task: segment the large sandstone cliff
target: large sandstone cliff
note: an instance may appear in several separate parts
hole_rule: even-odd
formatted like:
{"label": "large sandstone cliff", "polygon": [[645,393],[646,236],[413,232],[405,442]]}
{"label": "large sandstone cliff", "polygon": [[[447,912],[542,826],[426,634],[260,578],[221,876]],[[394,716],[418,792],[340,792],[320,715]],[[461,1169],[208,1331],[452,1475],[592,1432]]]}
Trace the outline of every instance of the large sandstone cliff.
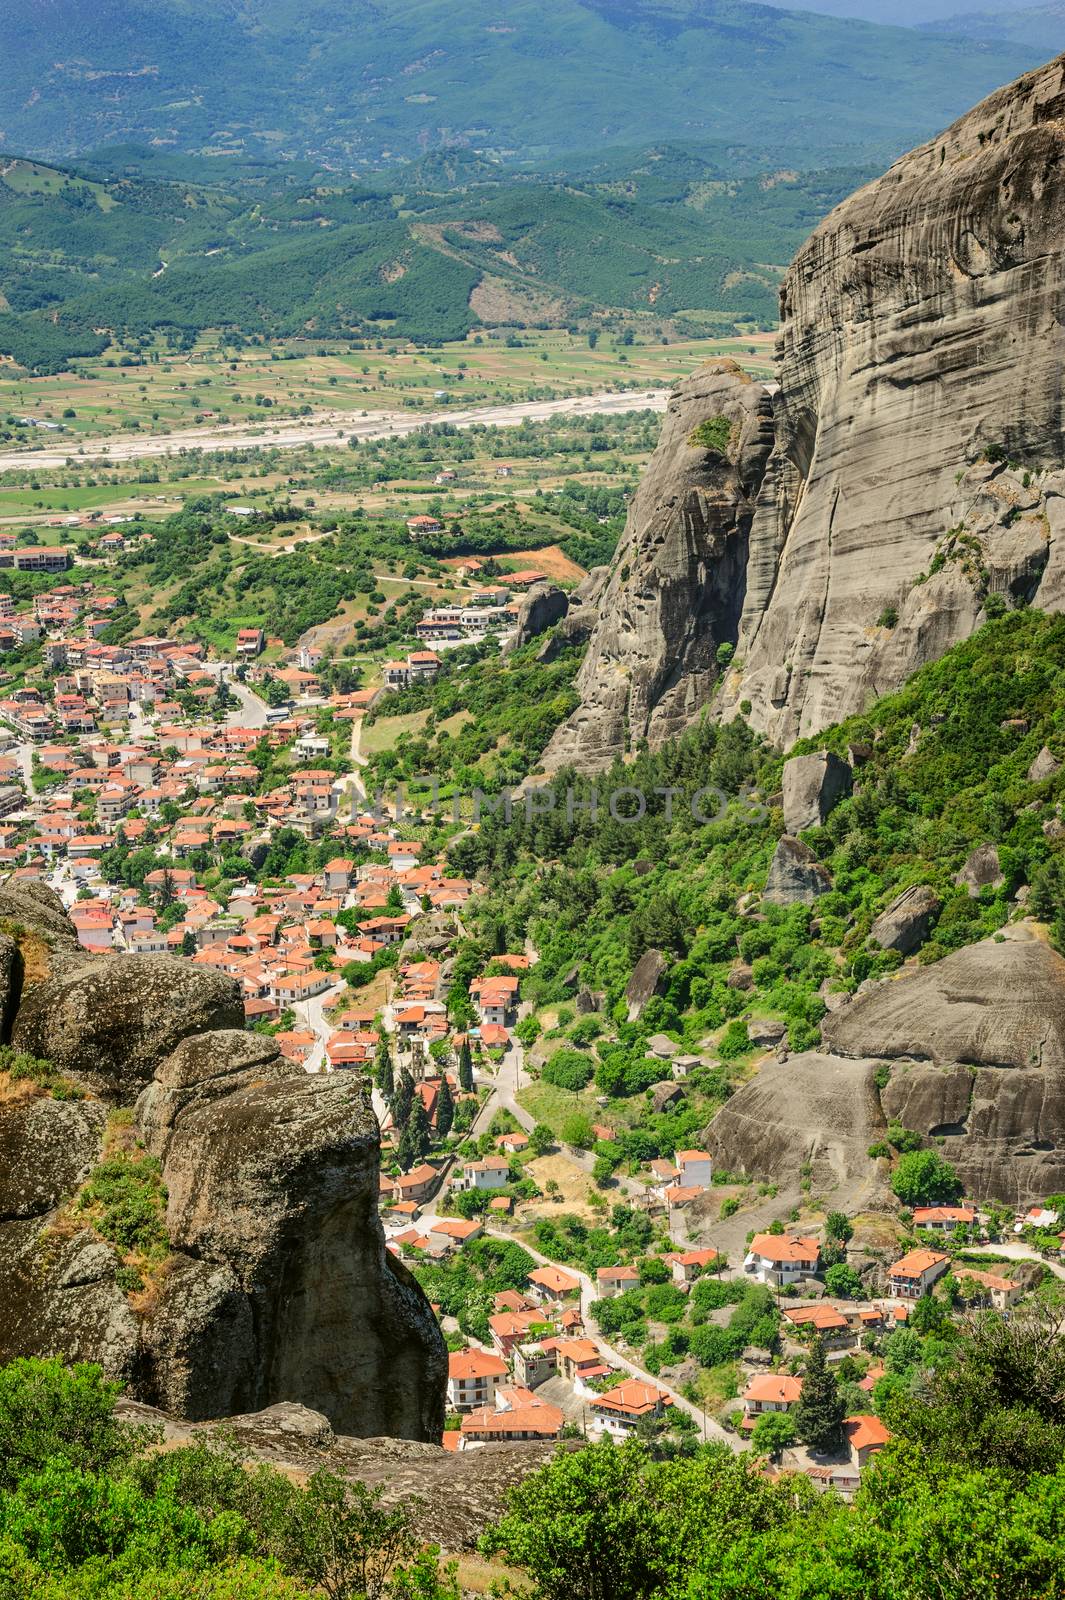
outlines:
{"label": "large sandstone cliff", "polygon": [[[783,745],[863,707],[973,630],[989,591],[1058,610],[1065,601],[1065,448],[1062,411],[1065,350],[1065,61],[1064,57],[1004,88],[833,211],[798,254],[782,286],[779,391],[745,383],[736,369],[716,367],[678,386],[661,445],[631,510],[580,682],[582,706],[552,742],[546,761],[598,766],[642,736],[661,743],[708,703],[719,681],[718,646],[734,645],[735,659],[717,695],[716,712],[729,717],[742,707],[756,726]],[[733,424],[725,452],[708,452],[699,442],[698,423],[720,417]]]}
{"label": "large sandstone cliff", "polygon": [[[246,1033],[234,981],[171,958],[84,955],[57,898],[42,885],[10,883],[0,888],[0,1008],[4,1037],[20,1051],[49,1062],[81,1098],[58,1098],[0,1072],[0,1358],[48,1353],[98,1361],[138,1399],[192,1419],[222,1417],[288,1401],[313,1407],[346,1434],[438,1439],[442,1425],[446,1356],[435,1318],[416,1283],[386,1251],[377,1211],[379,1132],[360,1083],[345,1076],[311,1078],[283,1058],[271,1040]],[[83,1204],[86,1182],[104,1161],[126,1152],[158,1159],[165,1192],[165,1255],[137,1278],[126,1251],[97,1226],[97,1211]]]}

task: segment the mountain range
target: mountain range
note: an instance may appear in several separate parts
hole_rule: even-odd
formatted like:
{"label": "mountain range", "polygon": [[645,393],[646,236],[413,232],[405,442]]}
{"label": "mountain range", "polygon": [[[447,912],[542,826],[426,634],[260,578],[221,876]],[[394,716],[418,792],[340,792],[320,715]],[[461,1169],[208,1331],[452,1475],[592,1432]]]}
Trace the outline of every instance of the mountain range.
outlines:
{"label": "mountain range", "polygon": [[470,0],[459,9],[441,0],[96,0],[10,0],[5,9],[5,66],[0,81],[0,145],[34,156],[70,157],[104,143],[133,140],[166,149],[303,157],[344,165],[414,158],[429,148],[453,145],[488,151],[511,162],[655,139],[726,139],[775,151],[804,164],[888,158],[948,121],[1002,80],[1038,63],[1031,44],[989,44],[730,0],[559,0],[549,9],[528,0]]}

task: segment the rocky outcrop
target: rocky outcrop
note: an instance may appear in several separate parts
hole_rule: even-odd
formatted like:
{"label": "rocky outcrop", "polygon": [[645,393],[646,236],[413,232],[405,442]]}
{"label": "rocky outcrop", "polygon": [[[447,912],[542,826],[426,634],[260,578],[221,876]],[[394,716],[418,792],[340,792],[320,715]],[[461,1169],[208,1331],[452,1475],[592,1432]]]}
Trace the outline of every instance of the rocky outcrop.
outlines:
{"label": "rocky outcrop", "polygon": [[975,898],[984,887],[996,888],[1001,887],[1005,881],[996,847],[989,843],[977,847],[972,851],[955,877],[956,886],[966,888],[969,894]]}
{"label": "rocky outcrop", "polygon": [[849,792],[852,774],[847,764],[831,751],[821,751],[809,755],[793,757],[784,764],[782,780],[782,805],[786,830],[792,836],[822,825],[839,799]]}
{"label": "rocky outcrop", "polygon": [[[119,1420],[161,1431],[166,1449],[193,1443],[230,1442],[250,1463],[272,1466],[301,1482],[320,1469],[363,1484],[380,1495],[385,1508],[408,1507],[419,1535],[452,1553],[476,1549],[478,1539],[503,1513],[508,1490],[551,1459],[560,1447],[543,1443],[495,1443],[459,1453],[444,1450],[436,1443],[422,1443],[388,1437],[352,1437],[334,1429],[324,1414],[297,1404],[276,1404],[254,1413],[228,1417],[221,1423],[195,1424],[122,1397],[116,1409]],[[581,1448],[581,1441],[567,1441],[563,1449]]]}
{"label": "rocky outcrop", "polygon": [[[983,620],[988,593],[1058,611],[1065,605],[1065,455],[1061,380],[1065,334],[1065,57],[1001,90],[837,208],[802,246],[782,287],[779,388],[772,393],[717,365],[683,382],[674,393],[660,445],[634,502],[579,684],[583,703],[552,742],[548,759],[597,766],[644,737],[655,745],[688,724],[716,695],[721,657],[735,651],[714,706],[723,719],[742,713],[781,746],[859,710],[968,635]],[[724,453],[699,455],[690,443],[697,425],[720,414],[730,426]]]}
{"label": "rocky outcrop", "polygon": [[637,1021],[652,998],[662,991],[668,966],[666,958],[661,951],[651,949],[644,952],[637,963],[625,991],[625,999],[627,1007],[627,1021],[632,1022]]}
{"label": "rocky outcrop", "polygon": [[787,905],[798,903],[810,904],[831,889],[831,875],[805,843],[785,834],[779,840],[771,861],[762,898],[772,904]]}
{"label": "rocky outcrop", "polygon": [[703,1135],[703,1147],[713,1156],[715,1167],[797,1189],[806,1169],[815,1194],[848,1196],[848,1209],[870,1204],[881,1191],[876,1168],[867,1155],[868,1146],[883,1134],[885,1125],[876,1090],[876,1059],[848,1060],[816,1052],[806,1052],[781,1061],[771,1057],[751,1081],[734,1093]]}
{"label": "rocky outcrop", "polygon": [[923,945],[941,907],[941,901],[928,885],[913,885],[902,891],[874,921],[870,929],[870,938],[884,950],[896,950],[905,957]]}
{"label": "rocky outcrop", "polygon": [[660,443],[634,497],[621,543],[598,601],[598,621],[578,681],[582,706],[554,737],[543,760],[550,769],[574,761],[583,766],[603,765],[631,743],[647,737],[654,745],[682,730],[710,697],[722,672],[718,649],[735,641],[741,610],[751,526],[773,439],[772,406],[764,385],[754,382],[731,360],[711,363],[679,385],[670,401]]}
{"label": "rocky outcrop", "polygon": [[823,1018],[821,1051],[767,1064],[729,1100],[705,1134],[706,1147],[724,1168],[784,1184],[796,1184],[802,1163],[811,1162],[813,1186],[849,1210],[867,1206],[881,1193],[876,1165],[865,1152],[896,1122],[930,1140],[955,1167],[969,1195],[1020,1206],[1065,1189],[1065,960],[1021,923],[1004,939],[990,939],[956,952],[934,964],[878,984]]}
{"label": "rocky outcrop", "polygon": [[[446,1352],[432,1311],[410,1274],[386,1252],[378,1214],[379,1129],[360,1081],[348,1075],[311,1077],[281,1056],[272,1040],[239,1030],[242,1009],[231,981],[180,960],[80,954],[57,899],[23,896],[18,915],[7,913],[24,977],[13,1031],[16,1045],[51,1061],[83,1098],[57,1099],[20,1080],[0,1098],[0,1361],[25,1353],[98,1361],[138,1398],[193,1419],[225,1416],[284,1401],[314,1407],[347,1433],[436,1439],[442,1426]],[[100,1161],[124,1154],[155,1158],[164,1188],[164,1254],[149,1261],[116,1246],[79,1196]]]}
{"label": "rocky outcrop", "polygon": [[1060,769],[1061,763],[1045,745],[1040,750],[1028,769],[1027,776],[1029,782],[1039,782],[1056,775]]}
{"label": "rocky outcrop", "polygon": [[567,594],[555,585],[544,582],[534,584],[519,604],[515,629],[509,644],[509,649],[516,649],[528,643],[565,618],[569,604]]}

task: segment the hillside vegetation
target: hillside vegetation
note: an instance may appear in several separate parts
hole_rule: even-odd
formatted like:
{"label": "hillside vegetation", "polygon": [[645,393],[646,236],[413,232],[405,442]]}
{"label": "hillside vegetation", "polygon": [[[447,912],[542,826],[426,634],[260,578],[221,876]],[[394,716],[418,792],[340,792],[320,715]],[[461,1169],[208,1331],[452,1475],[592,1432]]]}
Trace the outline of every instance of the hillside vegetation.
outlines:
{"label": "hillside vegetation", "polygon": [[[643,1092],[643,1040],[663,1028],[692,1050],[713,1034],[721,1059],[736,1062],[751,1053],[741,1013],[782,1019],[793,1051],[817,1044],[825,984],[850,993],[866,978],[893,970],[902,957],[869,944],[868,931],[876,915],[909,883],[930,883],[943,906],[918,959],[928,963],[1003,926],[1017,887],[1030,885],[1030,910],[1051,922],[1055,939],[1065,948],[1065,865],[1056,810],[1065,796],[1065,769],[1031,782],[1028,769],[1044,745],[1060,760],[1065,753],[1065,619],[1025,611],[1000,617],[862,716],[825,731],[816,745],[861,755],[854,794],[837,805],[825,826],[803,836],[832,875],[832,888],[816,905],[763,906],[757,921],[742,913],[741,896],[761,887],[783,823],[781,813],[763,802],[779,790],[781,759],[742,724],[703,724],[657,753],[641,752],[595,780],[600,812],[592,816],[590,782],[565,771],[552,780],[557,804],[515,805],[511,819],[492,817],[451,846],[456,870],[483,873],[491,887],[482,905],[482,925],[502,948],[515,948],[530,933],[541,956],[523,991],[536,1005],[564,1001],[578,982],[605,993],[624,1049],[593,1065],[602,1092]],[[650,948],[669,955],[668,985],[634,1024],[624,1022],[623,990],[639,957]],[[1004,882],[973,897],[953,880],[971,850],[986,842],[997,846]],[[738,959],[750,966],[750,989],[738,990],[727,981]],[[497,704],[493,724],[506,722]]]}
{"label": "hillside vegetation", "polygon": [[484,164],[427,162],[371,184],[353,185],[321,173],[227,163],[192,180],[141,173],[139,153],[105,153],[99,169],[65,170],[23,160],[0,161],[0,353],[39,373],[106,348],[108,329],[118,342],[147,339],[159,329],[183,344],[205,329],[222,328],[248,338],[306,335],[368,339],[460,340],[482,321],[572,326],[606,310],[664,320],[686,312],[711,313],[720,323],[773,326],[780,273],[811,227],[870,173],[851,167],[812,173],[759,171],[754,157],[711,151],[704,157],[660,147],[593,164],[585,175],[516,177]]}
{"label": "hillside vegetation", "polygon": [[843,150],[886,156],[938,129],[1001,82],[1036,64],[1030,50],[928,38],[900,29],[751,6],[743,0],[562,0],[552,7],[516,0],[501,14],[494,0],[473,0],[459,8],[440,0],[417,4],[273,0],[52,0],[13,0],[5,9],[8,52],[0,93],[0,125],[11,143],[38,154],[66,155],[114,140],[165,141],[167,147],[225,154],[245,150],[344,161],[416,156],[426,147],[464,145],[527,161],[543,154],[665,137],[737,139],[790,152],[789,159],[838,159]]}

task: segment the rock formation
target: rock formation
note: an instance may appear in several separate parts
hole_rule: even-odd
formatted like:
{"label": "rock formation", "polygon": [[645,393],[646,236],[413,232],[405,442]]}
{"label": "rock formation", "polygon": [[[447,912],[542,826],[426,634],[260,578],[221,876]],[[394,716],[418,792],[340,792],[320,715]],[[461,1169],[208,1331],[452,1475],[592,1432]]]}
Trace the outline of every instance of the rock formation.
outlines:
{"label": "rock formation", "polygon": [[793,835],[822,825],[838,800],[850,791],[851,771],[847,764],[831,751],[821,751],[813,754],[794,757],[784,764],[782,780],[782,805],[786,831]]}
{"label": "rock formation", "polygon": [[514,632],[508,644],[508,649],[517,649],[531,641],[566,617],[569,602],[566,593],[555,585],[545,582],[533,585],[519,605]]}
{"label": "rock formation", "polygon": [[[1002,89],[833,211],[800,250],[782,285],[779,390],[773,392],[720,362],[683,382],[673,395],[660,446],[634,500],[579,683],[583,703],[549,746],[547,764],[601,765],[642,737],[656,744],[683,728],[715,695],[718,716],[741,712],[782,747],[860,709],[969,634],[982,619],[988,593],[1057,610],[1065,603],[1065,486],[1061,375],[1065,361],[1065,61],[1064,57]],[[704,449],[699,438],[726,439],[723,449]]]}
{"label": "rock formation", "polygon": [[[44,1353],[98,1361],[137,1398],[189,1418],[221,1417],[284,1401],[311,1406],[348,1434],[437,1438],[442,1424],[446,1355],[434,1316],[413,1278],[386,1250],[378,1216],[379,1131],[365,1092],[355,1077],[311,1077],[281,1056],[272,1040],[241,1031],[242,1009],[234,981],[171,958],[91,956],[80,950],[58,898],[40,885],[16,882],[0,887],[0,913],[11,958],[0,961],[0,1010],[15,1048],[52,1063],[60,1090],[11,1079],[0,1094],[0,1359]],[[163,1244],[149,1263],[110,1237],[84,1187],[104,1161],[157,1159]]]}
{"label": "rock formation", "polygon": [[796,903],[810,904],[831,889],[831,875],[803,841],[784,834],[778,842],[771,861],[762,898],[772,904],[785,905]]}
{"label": "rock formation", "polygon": [[815,1188],[834,1184],[840,1204],[865,1204],[876,1183],[875,1165],[864,1153],[894,1121],[932,1141],[956,1168],[969,1195],[1022,1206],[1065,1188],[1065,960],[1021,924],[1006,939],[989,939],[956,952],[938,962],[878,984],[824,1018],[822,1051],[767,1065],[730,1100],[707,1131],[708,1147],[723,1167],[783,1183],[796,1183],[803,1161],[813,1161]]}
{"label": "rock formation", "polygon": [[941,907],[941,902],[933,890],[925,885],[915,885],[901,891],[875,920],[870,929],[870,938],[884,949],[893,949],[905,956],[919,948],[926,938]]}

